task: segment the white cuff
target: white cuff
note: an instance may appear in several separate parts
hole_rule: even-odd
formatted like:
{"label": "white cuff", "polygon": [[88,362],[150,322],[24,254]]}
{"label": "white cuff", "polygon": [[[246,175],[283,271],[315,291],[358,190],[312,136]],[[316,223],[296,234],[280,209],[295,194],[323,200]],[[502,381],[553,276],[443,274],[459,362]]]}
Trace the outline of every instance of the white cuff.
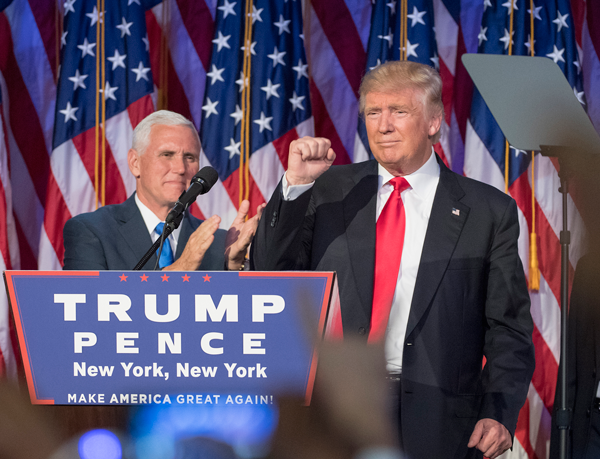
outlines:
{"label": "white cuff", "polygon": [[282,187],[283,197],[285,201],[292,201],[298,198],[302,194],[313,186],[315,182],[313,181],[312,183],[300,185],[289,185],[286,177],[286,173],[282,178]]}

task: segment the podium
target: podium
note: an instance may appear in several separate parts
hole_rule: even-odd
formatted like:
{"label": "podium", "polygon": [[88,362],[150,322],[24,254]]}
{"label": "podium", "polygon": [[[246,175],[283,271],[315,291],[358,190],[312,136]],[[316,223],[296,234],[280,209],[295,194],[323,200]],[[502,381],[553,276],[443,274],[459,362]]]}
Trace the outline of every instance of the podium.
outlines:
{"label": "podium", "polygon": [[309,403],[317,364],[317,344],[325,332],[327,314],[332,297],[336,297],[335,272],[211,272],[67,271],[53,272],[31,271],[5,271],[5,280],[14,317],[31,401],[40,405],[117,405],[230,403],[272,404],[275,395],[280,393],[300,395]]}

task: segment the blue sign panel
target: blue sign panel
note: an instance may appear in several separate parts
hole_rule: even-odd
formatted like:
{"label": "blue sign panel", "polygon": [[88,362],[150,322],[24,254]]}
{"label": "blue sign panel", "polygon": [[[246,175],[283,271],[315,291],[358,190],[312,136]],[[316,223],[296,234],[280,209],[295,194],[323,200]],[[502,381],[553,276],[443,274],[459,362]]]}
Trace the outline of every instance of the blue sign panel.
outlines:
{"label": "blue sign panel", "polygon": [[303,394],[310,399],[316,364],[315,343],[322,338],[333,284],[334,273],[294,272],[277,273],[255,272],[75,272],[5,271],[5,277],[16,325],[32,403],[45,404],[225,403],[230,398],[232,402],[271,403],[273,393],[280,392]]}

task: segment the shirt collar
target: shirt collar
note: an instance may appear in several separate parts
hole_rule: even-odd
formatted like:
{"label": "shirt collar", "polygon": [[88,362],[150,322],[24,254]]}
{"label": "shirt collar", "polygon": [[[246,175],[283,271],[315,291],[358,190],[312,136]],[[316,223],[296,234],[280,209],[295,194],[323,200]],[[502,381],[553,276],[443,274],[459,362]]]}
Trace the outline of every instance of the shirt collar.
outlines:
{"label": "shirt collar", "polygon": [[[139,209],[145,224],[147,228],[149,233],[154,241],[154,231],[156,227],[161,221],[144,203],[143,205],[136,192],[135,197],[135,202]],[[181,227],[181,226],[174,230],[170,236],[171,240],[177,241]]]}
{"label": "shirt collar", "polygon": [[[404,176],[410,185],[412,189],[420,198],[425,199],[436,189],[440,173],[440,169],[436,159],[433,148],[429,158],[423,166],[411,174]],[[378,164],[378,170],[379,180],[378,188],[379,190],[393,178],[394,176],[387,171],[381,164]]]}

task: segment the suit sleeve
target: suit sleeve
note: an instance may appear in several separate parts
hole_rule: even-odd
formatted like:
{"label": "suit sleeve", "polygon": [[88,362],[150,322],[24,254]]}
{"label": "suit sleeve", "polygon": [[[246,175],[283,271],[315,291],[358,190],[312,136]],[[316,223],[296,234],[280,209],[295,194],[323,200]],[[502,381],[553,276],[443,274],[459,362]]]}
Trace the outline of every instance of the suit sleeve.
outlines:
{"label": "suit sleeve", "polygon": [[98,237],[88,227],[85,223],[75,219],[70,219],[66,223],[63,229],[64,247],[65,249],[63,270],[109,270],[103,247]]}
{"label": "suit sleeve", "polygon": [[530,301],[522,264],[518,252],[519,225],[515,200],[511,200],[506,208],[491,242],[490,259],[485,310],[486,326],[484,349],[486,360],[483,375],[484,388],[485,392],[479,418],[490,418],[498,420],[514,435],[519,412],[525,401],[535,365],[535,357],[532,339],[533,323],[530,312]]}
{"label": "suit sleeve", "polygon": [[295,200],[285,201],[282,194],[281,181],[265,209],[251,247],[251,269],[262,271],[289,270],[304,270],[310,268],[310,255],[311,251],[313,212],[314,206],[312,202],[312,189],[305,192]]}

